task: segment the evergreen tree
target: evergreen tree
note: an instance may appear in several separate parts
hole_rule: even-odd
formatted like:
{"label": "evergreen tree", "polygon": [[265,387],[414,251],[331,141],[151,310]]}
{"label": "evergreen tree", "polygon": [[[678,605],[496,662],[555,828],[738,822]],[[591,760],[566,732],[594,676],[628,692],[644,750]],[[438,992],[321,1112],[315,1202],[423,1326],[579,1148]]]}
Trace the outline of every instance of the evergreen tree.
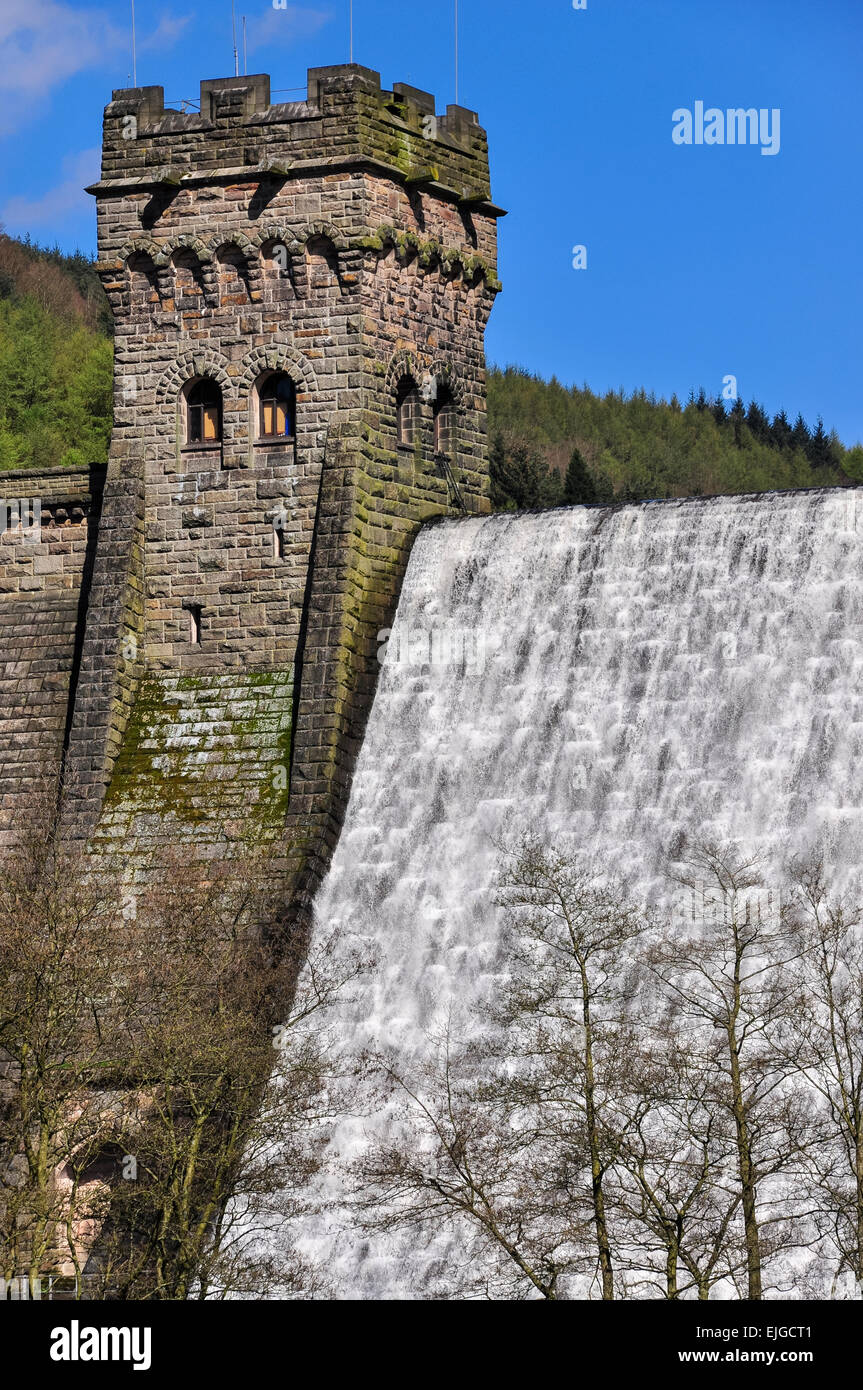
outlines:
{"label": "evergreen tree", "polygon": [[595,485],[596,501],[599,503],[612,503],[614,500],[614,489],[610,479],[606,474],[600,472],[595,477]]}
{"label": "evergreen tree", "polygon": [[524,443],[507,445],[499,433],[494,439],[490,456],[490,474],[493,506],[503,510],[532,510],[549,508],[560,504],[562,496],[561,480],[558,474],[550,469],[547,462],[539,451]]}
{"label": "evergreen tree", "polygon": [[731,421],[733,425],[734,435],[734,442],[737,449],[742,449],[744,446],[744,439],[743,428],[745,421],[745,407],[742,398],[738,396],[730,413]]}
{"label": "evergreen tree", "polygon": [[774,447],[785,450],[793,447],[793,432],[785,411],[781,410],[775,415],[771,429],[771,440]]}
{"label": "evergreen tree", "polygon": [[[695,392],[679,415],[668,402],[651,405],[646,393],[611,390],[597,396],[586,386],[556,386],[552,397],[548,383],[520,368],[488,372],[490,438],[500,431],[505,440],[522,442],[564,473],[573,448],[578,446],[590,463],[598,503],[622,497],[624,486],[638,498],[667,496],[720,495],[811,486],[812,470],[803,452],[778,447],[771,425],[763,439],[756,439],[737,409],[736,426],[728,401],[709,401],[707,411],[697,409]],[[846,454],[838,440],[830,438],[834,468],[820,469],[818,477],[838,486],[849,476],[844,470]],[[779,438],[792,436],[785,417],[779,415]],[[517,506],[508,491],[502,505]]]}
{"label": "evergreen tree", "polygon": [[762,408],[754,400],[750,403],[746,416],[746,422],[754,438],[761,442],[770,442],[770,428],[768,419]]}
{"label": "evergreen tree", "polygon": [[825,430],[823,420],[820,415],[817,421],[816,430],[812,433],[807,450],[807,456],[813,469],[830,467],[834,464],[833,451],[831,441]]}
{"label": "evergreen tree", "polygon": [[21,463],[21,450],[20,441],[0,423],[0,470],[11,469],[19,467]]}
{"label": "evergreen tree", "polygon": [[856,483],[863,483],[863,445],[857,444],[845,453],[842,465],[843,471],[847,477]]}
{"label": "evergreen tree", "polygon": [[569,463],[564,481],[562,501],[566,505],[588,504],[597,501],[596,490],[592,477],[578,448],[574,448]]}
{"label": "evergreen tree", "polygon": [[492,439],[489,455],[489,464],[492,504],[497,509],[506,509],[511,500],[509,484],[506,450],[502,434],[498,433]]}
{"label": "evergreen tree", "polygon": [[811,437],[809,429],[801,413],[798,413],[792,433],[793,448],[807,454]]}

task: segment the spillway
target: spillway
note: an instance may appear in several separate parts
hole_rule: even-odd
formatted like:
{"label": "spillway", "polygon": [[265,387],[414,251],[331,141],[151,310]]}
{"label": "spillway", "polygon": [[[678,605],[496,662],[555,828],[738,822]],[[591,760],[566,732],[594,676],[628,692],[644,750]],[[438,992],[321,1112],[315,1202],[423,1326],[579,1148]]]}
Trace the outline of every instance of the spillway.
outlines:
{"label": "spillway", "polygon": [[[777,873],[790,856],[820,846],[840,888],[863,888],[863,490],[826,490],[493,516],[431,526],[415,544],[391,636],[383,640],[380,682],[356,772],[344,829],[316,905],[317,931],[342,930],[346,942],[373,949],[377,963],[333,1022],[346,1055],[382,1048],[410,1068],[428,1047],[428,1035],[452,1010],[464,1034],[473,1027],[470,1007],[501,971],[498,913],[492,902],[499,836],[526,828],[552,841],[565,837],[597,864],[623,877],[638,900],[661,905],[669,890],[663,866],[686,837],[729,841],[764,854]],[[383,1238],[360,1238],[346,1209],[317,1220],[305,1231],[304,1247],[324,1262],[346,1297],[422,1296],[434,1284],[435,1253]],[[386,1111],[368,1120],[345,1117],[333,1134],[327,1196],[337,1200],[346,1165],[373,1133],[386,1130]]]}

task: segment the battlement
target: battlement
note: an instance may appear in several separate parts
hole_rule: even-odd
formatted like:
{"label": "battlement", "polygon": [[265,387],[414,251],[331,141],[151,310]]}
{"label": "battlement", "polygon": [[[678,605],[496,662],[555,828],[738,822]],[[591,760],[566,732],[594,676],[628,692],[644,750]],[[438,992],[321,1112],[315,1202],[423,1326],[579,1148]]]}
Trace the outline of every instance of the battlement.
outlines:
{"label": "battlement", "polygon": [[228,844],[254,804],[262,834],[284,836],[302,903],[335,841],[379,668],[377,635],[391,623],[413,536],[426,519],[489,509],[484,333],[497,293],[497,209],[490,199],[488,144],[476,113],[452,104],[439,115],[433,95],[400,82],[384,90],[378,72],[353,64],[309,69],[305,99],[281,102],[266,73],[201,81],[199,111],[167,109],[162,86],[115,91],[105,110],[102,179],[89,190],[96,196],[100,272],[114,315],[114,426],[65,757],[70,788],[69,819],[76,835],[122,843],[132,857],[158,842]]}
{"label": "battlement", "polygon": [[270,76],[263,74],[201,81],[199,112],[165,108],[162,86],[118,90],[104,111],[102,180],[88,190],[101,197],[124,194],[131,189],[236,180],[239,176],[284,179],[307,176],[312,171],[332,172],[369,167],[407,184],[430,186],[441,196],[497,213],[490,200],[487,138],[475,112],[453,104],[438,116],[433,95],[399,82],[383,90],[379,73],[356,64],[308,69],[307,100],[272,104]]}

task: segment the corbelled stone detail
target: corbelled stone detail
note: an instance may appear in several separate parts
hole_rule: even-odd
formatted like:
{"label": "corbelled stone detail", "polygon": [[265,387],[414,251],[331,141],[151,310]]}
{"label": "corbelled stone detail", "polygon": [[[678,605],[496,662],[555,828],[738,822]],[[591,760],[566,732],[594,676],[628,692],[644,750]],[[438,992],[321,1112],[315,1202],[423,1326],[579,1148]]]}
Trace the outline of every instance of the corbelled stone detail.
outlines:
{"label": "corbelled stone detail", "polygon": [[[236,839],[201,809],[223,804],[232,783],[266,835],[284,834],[287,855],[306,899],[324,868],[338,830],[377,675],[377,633],[391,621],[413,536],[429,517],[489,509],[483,335],[497,291],[496,220],[502,211],[490,203],[487,142],[474,112],[452,106],[436,117],[432,97],[402,84],[383,91],[377,73],[351,65],[310,71],[307,101],[271,105],[266,75],[203,82],[200,113],[166,111],[160,87],[116,92],[105,111],[102,179],[91,189],[97,200],[99,268],[115,317],[115,414],[110,467],[68,745],[69,824],[94,844],[127,840],[139,854],[168,835],[200,846]],[[272,372],[289,375],[297,415],[289,435],[262,438],[261,390]],[[207,438],[190,430],[190,398],[200,386],[211,403]],[[273,738],[291,764],[289,788],[271,776]],[[230,705],[256,709],[238,745]],[[168,786],[183,790],[183,816],[167,805]]]}

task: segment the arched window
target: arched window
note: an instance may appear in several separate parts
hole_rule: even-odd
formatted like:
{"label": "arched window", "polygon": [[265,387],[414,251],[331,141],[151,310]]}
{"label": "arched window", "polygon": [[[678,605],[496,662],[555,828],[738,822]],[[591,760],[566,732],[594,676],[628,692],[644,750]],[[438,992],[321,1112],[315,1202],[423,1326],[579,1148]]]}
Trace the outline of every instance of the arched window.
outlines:
{"label": "arched window", "polygon": [[403,377],[398,386],[396,394],[397,441],[398,445],[412,445],[419,436],[421,417],[421,408],[420,395],[415,381],[410,377]]}
{"label": "arched window", "polygon": [[434,436],[433,446],[435,454],[451,456],[454,448],[454,403],[452,395],[447,386],[438,383],[433,412]]}
{"label": "arched window", "polygon": [[284,372],[273,372],[263,379],[258,388],[259,406],[259,420],[258,431],[260,439],[290,438],[294,436],[296,431],[296,390],[293,380]]}
{"label": "arched window", "polygon": [[187,444],[192,445],[206,445],[220,442],[222,437],[222,393],[217,383],[206,377],[194,383],[186,392],[187,427]]}

